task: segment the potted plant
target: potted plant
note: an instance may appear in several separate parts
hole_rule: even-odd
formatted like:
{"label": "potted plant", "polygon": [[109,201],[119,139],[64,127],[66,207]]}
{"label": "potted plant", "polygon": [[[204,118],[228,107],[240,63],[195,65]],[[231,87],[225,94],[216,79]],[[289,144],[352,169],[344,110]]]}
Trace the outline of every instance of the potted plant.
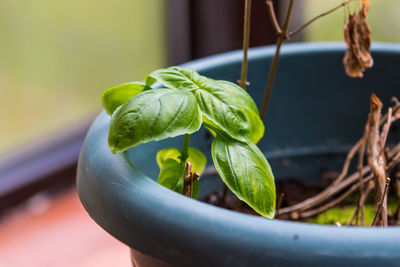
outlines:
{"label": "potted plant", "polygon": [[[161,265],[186,266],[231,266],[300,265],[307,266],[364,264],[388,266],[398,264],[400,248],[396,245],[400,230],[396,227],[377,229],[354,227],[344,228],[267,219],[238,213],[209,205],[176,193],[156,183],[160,171],[155,160],[159,151],[171,147],[180,147],[188,141],[183,136],[145,143],[155,136],[150,128],[139,129],[140,136],[128,135],[130,144],[123,143],[125,137],[109,144],[120,144],[113,152],[138,144],[131,140],[141,139],[141,144],[121,154],[113,154],[107,144],[109,137],[110,117],[103,111],[91,126],[81,153],[78,169],[78,190],[82,203],[95,221],[111,234],[131,247],[137,263],[141,266],[149,262]],[[343,44],[331,43],[327,44],[296,44],[283,47],[280,56],[280,69],[286,70],[278,73],[266,121],[266,133],[258,145],[268,159],[276,178],[295,174],[300,180],[318,176],[318,172],[324,169],[339,168],[347,147],[355,142],[362,131],[368,109],[365,101],[375,88],[381,88],[378,95],[386,102],[398,92],[399,83],[395,66],[400,65],[400,47],[396,45],[377,44],[372,49],[375,65],[373,70],[366,72],[363,80],[354,80],[345,76],[341,63],[345,48]],[[202,117],[209,129],[199,127],[199,116],[193,103],[185,106],[190,115],[197,118],[197,124],[189,123],[175,128],[185,135],[189,125],[192,133],[191,145],[206,155],[208,164],[200,180],[200,196],[221,187],[221,181],[213,170],[210,150],[213,139],[207,134],[209,130],[218,137],[222,127],[208,117]],[[241,66],[242,52],[236,51],[191,62],[184,65],[204,75],[219,80],[235,81]],[[265,84],[265,71],[272,62],[270,70],[275,71],[273,65],[277,60],[275,47],[251,49],[249,56],[249,79],[251,83],[248,92],[260,107],[264,92],[257,90]],[[156,79],[165,85],[160,72],[149,75],[145,84],[129,84],[130,90],[144,91],[143,97],[157,93],[162,89],[148,89]],[[234,166],[223,170],[216,159],[216,167],[223,177],[230,169],[237,174],[247,164],[250,157],[241,150]],[[243,144],[253,146],[260,136],[245,133],[246,140],[238,140]],[[261,158],[252,168],[270,173],[268,167]],[[189,189],[193,195],[193,173],[189,173]],[[280,33],[283,39],[287,34],[289,19]],[[274,210],[265,209],[263,216],[273,217]],[[227,129],[226,138],[240,138]],[[242,73],[241,85],[246,84],[246,69]],[[187,160],[179,156],[174,158],[178,165]],[[118,112],[135,114],[135,110],[124,111],[122,106]],[[164,158],[158,154],[159,161],[166,163],[168,157]],[[223,150],[229,150],[227,143],[222,141]],[[110,105],[110,112],[115,112],[117,106]],[[274,199],[267,200],[275,207]],[[393,140],[399,140],[398,132]],[[241,95],[242,99],[247,99],[247,95]],[[145,100],[143,105],[151,106]],[[261,154],[254,148],[255,154]],[[185,69],[168,69],[181,71]]]}

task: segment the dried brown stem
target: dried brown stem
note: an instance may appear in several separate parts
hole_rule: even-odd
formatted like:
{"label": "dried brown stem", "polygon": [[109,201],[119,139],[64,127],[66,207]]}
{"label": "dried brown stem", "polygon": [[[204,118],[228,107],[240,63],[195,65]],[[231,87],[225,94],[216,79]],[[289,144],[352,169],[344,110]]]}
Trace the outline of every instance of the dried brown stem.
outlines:
{"label": "dried brown stem", "polygon": [[384,151],[384,150],[387,138],[389,132],[390,126],[392,122],[392,109],[391,106],[388,110],[387,115],[388,113],[386,125],[385,123],[384,126],[383,126],[379,142],[380,142],[380,154],[381,156]]}
{"label": "dried brown stem", "polygon": [[393,215],[394,220],[397,222],[400,209],[400,171],[398,171],[395,176],[396,180],[395,181],[396,194],[398,198],[398,202],[397,206]]}
{"label": "dried brown stem", "polygon": [[[360,172],[360,178],[362,178],[362,172],[363,160],[365,151],[365,147],[369,130],[368,119],[367,121],[362,138],[357,141],[357,142],[351,149],[348,153],[344,164],[341,172],[333,183],[338,184],[347,175],[350,164],[356,152],[359,150],[359,155],[358,168]],[[391,101],[395,102],[395,106],[393,108],[389,108],[389,110],[380,120],[379,125],[383,125],[386,121],[391,123],[395,120],[400,118],[395,116],[393,119],[388,119],[389,115],[391,118],[393,114],[397,112],[397,116],[400,116],[400,102],[394,97],[392,97]],[[387,134],[390,128],[390,124],[387,127],[385,141],[386,141]],[[390,111],[390,116],[389,114]]]}
{"label": "dried brown stem", "polygon": [[[358,180],[360,176],[360,172],[358,171],[353,173],[347,177],[340,183],[336,185],[331,185],[321,192],[314,196],[294,205],[280,209],[280,215],[287,214],[298,211],[304,211],[317,205],[321,203],[342,190],[353,184]],[[390,161],[387,167],[387,172],[389,172],[396,166],[400,163],[400,143],[390,150],[389,155],[389,159]],[[364,166],[362,169],[363,175],[369,175],[372,169],[368,166]]]}
{"label": "dried brown stem", "polygon": [[369,122],[368,120],[369,128],[368,138],[367,149],[368,147],[367,153],[368,165],[370,166],[375,178],[375,206],[376,212],[379,208],[380,212],[376,214],[378,214],[378,221],[382,221],[384,226],[387,226],[387,202],[386,197],[384,194],[384,190],[386,182],[385,161],[383,156],[380,152],[380,146],[381,148],[379,130],[381,115],[381,111],[383,104],[375,94],[372,94],[370,98],[370,105]]}
{"label": "dried brown stem", "polygon": [[[376,220],[381,217],[380,215],[382,211],[383,213],[384,208],[385,200],[387,197],[387,193],[390,181],[390,179],[391,178],[387,177],[384,189],[380,202],[378,203],[378,207],[372,223],[371,226],[376,226]],[[387,221],[385,225],[385,221],[383,217],[382,219],[379,219],[380,224],[384,226],[387,226]]]}
{"label": "dried brown stem", "polygon": [[251,8],[252,0],[245,0],[245,14],[244,19],[243,40],[243,58],[241,72],[241,77],[239,83],[240,87],[241,86],[245,91],[248,84],[247,80],[248,64],[248,52],[250,36],[250,26],[251,12]]}
{"label": "dried brown stem", "polygon": [[291,37],[298,33],[315,21],[318,19],[323,17],[329,14],[355,0],[347,0],[329,10],[318,15],[311,19],[307,22],[298,28],[288,33],[289,37]]}
{"label": "dried brown stem", "polygon": [[[318,194],[299,203],[289,207],[283,208],[280,210],[280,214],[284,214],[294,212],[292,211],[304,210],[308,209],[319,204],[327,199],[337,193],[356,182],[359,178],[359,172],[355,172],[349,176],[340,183],[336,185],[332,185],[328,187],[324,190]],[[363,173],[369,173],[371,169],[368,165],[363,168]]]}
{"label": "dried brown stem", "polygon": [[273,5],[273,4],[272,0],[266,0],[267,10],[268,8],[269,17],[271,21],[271,23],[275,31],[275,32],[278,36],[282,34],[282,30],[279,25],[276,15]]}
{"label": "dried brown stem", "polygon": [[[337,198],[329,202],[322,206],[312,210],[309,210],[305,212],[300,212],[300,217],[303,218],[307,218],[315,215],[325,211],[337,205],[344,200],[359,188],[360,184],[360,181],[352,186],[344,193]],[[364,179],[364,182],[367,182],[373,179],[374,175],[370,175]]]}
{"label": "dried brown stem", "polygon": [[[372,190],[374,187],[374,186],[373,182],[369,181],[367,185],[367,188],[363,194],[360,195],[360,198],[358,204],[354,213],[351,218],[347,224],[347,226],[353,225],[352,224],[354,220],[358,215],[360,212],[360,224],[361,226],[364,225],[364,212],[365,202],[369,194]],[[360,182],[360,188],[361,186],[361,180]]]}
{"label": "dried brown stem", "polygon": [[360,149],[363,144],[364,139],[360,139],[351,149],[348,154],[347,153],[346,159],[341,172],[338,177],[337,177],[333,183],[333,184],[337,184],[341,182],[345,177],[348,173],[348,171],[351,161],[353,158],[356,152]]}
{"label": "dried brown stem", "polygon": [[285,40],[293,9],[294,0],[290,0],[285,20],[282,31],[278,36],[276,44],[276,49],[275,54],[271,62],[270,67],[267,84],[263,101],[260,111],[260,116],[262,120],[264,120],[266,113],[274,81],[280,53],[280,50],[284,40]]}
{"label": "dried brown stem", "polygon": [[193,189],[192,187],[193,181],[192,164],[188,161],[186,164],[186,169],[184,179],[184,187],[183,194],[188,197],[192,197]]}

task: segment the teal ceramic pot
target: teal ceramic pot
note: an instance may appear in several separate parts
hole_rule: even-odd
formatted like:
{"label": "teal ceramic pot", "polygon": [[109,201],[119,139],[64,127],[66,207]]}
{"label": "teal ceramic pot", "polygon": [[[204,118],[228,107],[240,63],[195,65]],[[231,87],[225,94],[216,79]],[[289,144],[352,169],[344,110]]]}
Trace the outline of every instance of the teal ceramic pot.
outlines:
{"label": "teal ceramic pot", "polygon": [[[107,145],[109,116],[102,112],[94,122],[88,133],[80,155],[77,178],[79,196],[86,210],[95,221],[109,233],[130,247],[138,265],[181,266],[400,266],[400,227],[379,228],[339,227],[267,219],[239,213],[209,205],[180,195],[161,186],[156,183],[159,170],[154,156],[159,149],[172,146],[181,147],[183,138],[169,139],[137,146],[123,154],[113,155]],[[266,122],[266,133],[259,145],[269,161],[277,178],[295,176],[300,179],[316,179],[325,170],[339,170],[343,162],[343,155],[361,136],[369,108],[369,96],[374,91],[387,106],[391,96],[400,96],[400,45],[388,44],[377,44],[373,46],[374,67],[366,71],[363,79],[353,79],[346,76],[341,62],[345,50],[343,44],[328,43],[324,44],[291,44],[283,47]],[[241,52],[236,51],[191,62],[185,65],[213,78],[237,81],[240,72]],[[274,53],[274,47],[263,47],[250,50],[249,77],[250,84],[248,91],[260,106],[270,61]],[[191,145],[203,151],[208,157],[208,168],[201,180],[201,197],[210,191],[221,188],[220,180],[215,176],[210,155],[211,138],[204,129],[192,136]],[[398,141],[400,134],[394,126],[390,142]]]}

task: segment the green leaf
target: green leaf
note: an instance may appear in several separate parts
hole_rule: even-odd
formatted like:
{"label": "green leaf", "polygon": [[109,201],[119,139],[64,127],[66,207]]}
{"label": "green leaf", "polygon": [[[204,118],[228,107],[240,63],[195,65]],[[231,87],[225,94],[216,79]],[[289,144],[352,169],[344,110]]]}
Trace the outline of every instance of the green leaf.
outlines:
{"label": "green leaf", "polygon": [[251,140],[256,144],[264,134],[264,126],[258,115],[258,110],[256,105],[248,93],[238,86],[228,81],[216,81],[200,75],[196,72],[188,68],[180,67],[169,67],[171,68],[157,70],[151,73],[146,79],[155,79],[166,87],[186,91],[192,91],[196,96],[197,101],[203,113],[203,120],[206,126],[216,132],[220,132],[233,138],[243,141]]}
{"label": "green leaf", "polygon": [[198,103],[203,113],[203,120],[208,127],[216,132],[222,132],[223,134],[242,141],[246,141],[250,140],[256,143],[263,137],[265,128],[263,123],[259,117],[257,108],[252,98],[243,89],[236,85],[227,81],[215,81],[210,79],[210,83],[205,87],[195,92]]}
{"label": "green leaf", "polygon": [[249,128],[250,130],[248,134],[249,137],[254,144],[257,144],[262,137],[264,136],[265,128],[263,123],[259,115],[250,110],[245,108],[245,111],[247,116],[249,120]]}
{"label": "green leaf", "polygon": [[150,87],[155,83],[156,83],[157,80],[156,79],[149,76],[146,76],[145,78],[145,82],[148,87]]}
{"label": "green leaf", "polygon": [[139,144],[152,141],[156,141],[198,131],[202,123],[201,116],[201,112],[192,93],[168,89],[154,89],[142,92],[130,100],[114,112],[111,119],[109,135],[108,140],[110,148],[113,153],[119,153],[124,151]]}
{"label": "green leaf", "polygon": [[[189,147],[188,152],[188,156],[187,161],[191,162],[192,164],[192,170],[195,171],[199,172],[200,174],[204,171],[207,161],[206,156],[199,150],[195,148],[191,147]],[[166,160],[170,158],[171,158],[179,162],[180,162],[181,158],[181,150],[178,150],[180,149],[173,147],[169,147],[171,148],[166,148],[161,150],[158,152],[156,157],[158,166],[161,168]]]}
{"label": "green leaf", "polygon": [[208,80],[205,76],[200,76],[197,72],[193,70],[188,68],[175,66],[176,67],[172,67],[165,69],[160,69],[153,72],[146,77],[146,79],[156,80],[165,86],[169,88],[177,89],[182,90],[194,90],[202,87],[208,84]]}
{"label": "green leaf", "polygon": [[234,95],[235,97],[236,103],[252,111],[259,116],[259,112],[257,106],[251,96],[242,88],[238,85],[228,81],[222,80],[216,80],[215,83],[216,83],[220,86],[221,86],[226,90],[224,91],[228,91],[230,95]]}
{"label": "green leaf", "polygon": [[115,86],[104,91],[102,95],[102,104],[107,113],[111,115],[118,107],[128,102],[131,98],[135,96],[147,88],[147,86],[139,82],[131,82]]}
{"label": "green leaf", "polygon": [[274,218],[275,208],[275,187],[273,174],[267,161],[262,153],[254,143],[245,143],[230,139],[226,139],[218,135],[212,145],[212,155],[215,166],[217,170],[224,182],[237,197],[245,202],[257,212],[263,216],[270,218]]}
{"label": "green leaf", "polygon": [[185,171],[185,167],[177,162],[176,160],[169,158],[163,163],[158,179],[158,183],[178,193],[182,194],[183,192],[183,187]]}
{"label": "green leaf", "polygon": [[222,133],[231,137],[242,141],[246,141],[250,139],[250,121],[246,114],[245,109],[235,104],[235,100],[230,98],[232,97],[220,87],[207,87],[207,88],[196,90],[195,95],[200,108],[203,114],[203,121],[205,126],[218,133]]}
{"label": "green leaf", "polygon": [[249,138],[256,144],[263,137],[265,129],[263,122],[260,118],[258,109],[255,103],[250,95],[238,85],[228,81],[218,80],[214,82],[224,88],[225,92],[232,96],[238,105],[244,108],[244,111],[248,118],[249,122]]}

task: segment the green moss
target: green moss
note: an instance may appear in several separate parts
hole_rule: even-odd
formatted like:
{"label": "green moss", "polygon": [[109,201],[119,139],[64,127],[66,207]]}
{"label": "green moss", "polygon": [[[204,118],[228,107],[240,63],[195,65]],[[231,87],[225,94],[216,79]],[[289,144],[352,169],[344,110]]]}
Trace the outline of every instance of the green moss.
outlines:
{"label": "green moss", "polygon": [[[346,225],[355,211],[355,206],[349,206],[347,207],[343,207],[333,208],[326,211],[320,214],[315,217],[307,219],[307,222],[313,223],[324,224],[334,224],[337,222],[341,223],[342,225]],[[374,209],[372,205],[367,205],[365,208],[365,225],[370,225],[372,222],[374,215]]]}
{"label": "green moss", "polygon": [[[314,217],[308,219],[305,221],[311,223],[324,224],[334,224],[338,222],[343,225],[346,225],[349,221],[355,210],[356,206],[347,206],[345,207],[338,207],[332,208]],[[369,204],[365,206],[364,225],[369,226],[371,225],[375,214],[375,212],[373,204]],[[394,198],[389,198],[388,207],[389,211],[395,211],[397,204],[397,200]]]}

